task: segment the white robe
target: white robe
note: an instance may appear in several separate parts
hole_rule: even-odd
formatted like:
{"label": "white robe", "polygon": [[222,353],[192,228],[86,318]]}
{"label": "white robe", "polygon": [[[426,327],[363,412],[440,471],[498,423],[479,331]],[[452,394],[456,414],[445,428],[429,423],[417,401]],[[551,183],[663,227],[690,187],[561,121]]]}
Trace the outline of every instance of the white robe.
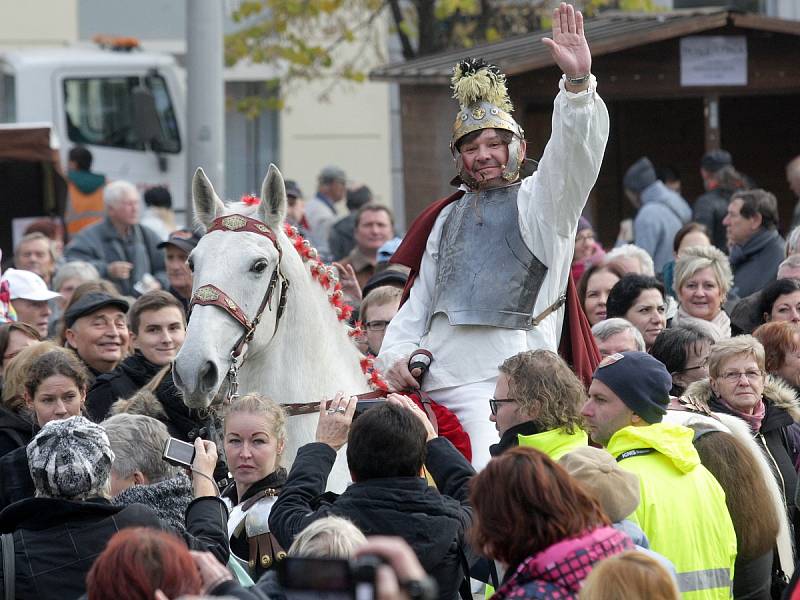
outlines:
{"label": "white robe", "polygon": [[[588,90],[575,94],[565,91],[563,76],[552,115],[552,133],[536,172],[522,182],[518,197],[519,225],[523,240],[531,251],[548,269],[531,316],[538,315],[557,300],[566,289],[573,253],[577,222],[598,175],[609,131],[609,118],[605,105],[595,90],[596,82],[593,76]],[[557,351],[563,319],[563,307],[529,331],[482,326],[451,326],[445,314],[433,316],[430,331],[425,331],[433,296],[441,231],[452,204],[440,213],[429,236],[419,272],[408,299],[387,328],[378,360],[379,367],[385,370],[398,360],[407,357],[418,348],[428,349],[434,358],[422,386],[428,392],[496,378],[498,366],[507,358],[522,351],[541,348]],[[503,281],[487,281],[487,285],[502,287]]]}

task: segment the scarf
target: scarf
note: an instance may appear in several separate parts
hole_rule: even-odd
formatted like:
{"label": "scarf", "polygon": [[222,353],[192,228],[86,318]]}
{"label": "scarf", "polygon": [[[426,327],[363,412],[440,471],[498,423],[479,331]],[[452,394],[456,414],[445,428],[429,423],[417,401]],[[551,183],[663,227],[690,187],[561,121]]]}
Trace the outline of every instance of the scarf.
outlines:
{"label": "scarf", "polygon": [[717,395],[716,399],[718,403],[725,407],[729,413],[740,418],[746,422],[747,422],[751,430],[754,434],[759,432],[766,412],[766,407],[763,401],[763,398],[758,401],[751,414],[743,412],[735,408],[722,398]]}
{"label": "scarf", "polygon": [[679,306],[677,313],[673,320],[673,326],[680,326],[687,323],[698,325],[702,328],[709,329],[711,334],[713,331],[714,342],[731,337],[731,324],[730,319],[724,310],[720,310],[714,318],[710,320],[701,319],[690,315],[684,310],[682,306]]}

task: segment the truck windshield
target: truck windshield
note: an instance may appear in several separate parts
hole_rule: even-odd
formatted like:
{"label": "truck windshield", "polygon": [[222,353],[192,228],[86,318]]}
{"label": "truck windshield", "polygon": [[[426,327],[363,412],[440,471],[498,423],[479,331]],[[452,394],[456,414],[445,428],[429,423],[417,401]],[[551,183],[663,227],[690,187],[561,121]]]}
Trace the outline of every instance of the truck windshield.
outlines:
{"label": "truck windshield", "polygon": [[[64,100],[68,137],[71,142],[79,144],[88,144],[143,151],[147,149],[146,144],[138,137],[134,124],[133,90],[142,84],[142,80],[137,76],[125,77],[103,77],[64,79]],[[181,149],[179,131],[173,107],[166,83],[160,75],[151,74],[143,78],[145,84],[153,95],[161,130],[161,141],[154,150],[167,153],[178,153]]]}

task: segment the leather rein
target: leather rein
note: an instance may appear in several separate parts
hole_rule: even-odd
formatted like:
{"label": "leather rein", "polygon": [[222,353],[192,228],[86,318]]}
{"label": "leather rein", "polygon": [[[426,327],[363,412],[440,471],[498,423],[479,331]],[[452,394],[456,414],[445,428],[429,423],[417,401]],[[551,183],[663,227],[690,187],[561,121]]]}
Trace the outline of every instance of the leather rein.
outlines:
{"label": "leather rein", "polygon": [[229,386],[226,396],[227,403],[238,396],[238,371],[241,366],[239,361],[245,345],[252,340],[265,310],[272,305],[272,299],[279,282],[281,289],[277,307],[273,337],[277,330],[287,302],[287,294],[290,284],[281,271],[282,250],[275,234],[267,225],[255,219],[237,214],[233,214],[215,218],[206,233],[216,231],[241,233],[248,232],[263,236],[271,241],[278,253],[278,261],[261,302],[252,320],[248,318],[243,309],[225,292],[213,284],[204,284],[196,289],[191,299],[190,310],[196,305],[215,306],[223,310],[240,324],[244,331],[230,352],[231,365],[226,376],[229,382]]}

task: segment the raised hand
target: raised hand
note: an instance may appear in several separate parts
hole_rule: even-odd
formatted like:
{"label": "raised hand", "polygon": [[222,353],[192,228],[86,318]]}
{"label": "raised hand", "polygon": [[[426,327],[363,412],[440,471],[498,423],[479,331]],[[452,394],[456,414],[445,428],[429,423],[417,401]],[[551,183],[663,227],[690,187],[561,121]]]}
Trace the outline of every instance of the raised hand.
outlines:
{"label": "raised hand", "polygon": [[591,54],[584,33],[583,14],[579,11],[575,11],[573,6],[563,2],[553,11],[552,34],[552,39],[546,37],[542,40],[548,47],[554,60],[561,70],[569,77],[578,78],[591,72]]}

